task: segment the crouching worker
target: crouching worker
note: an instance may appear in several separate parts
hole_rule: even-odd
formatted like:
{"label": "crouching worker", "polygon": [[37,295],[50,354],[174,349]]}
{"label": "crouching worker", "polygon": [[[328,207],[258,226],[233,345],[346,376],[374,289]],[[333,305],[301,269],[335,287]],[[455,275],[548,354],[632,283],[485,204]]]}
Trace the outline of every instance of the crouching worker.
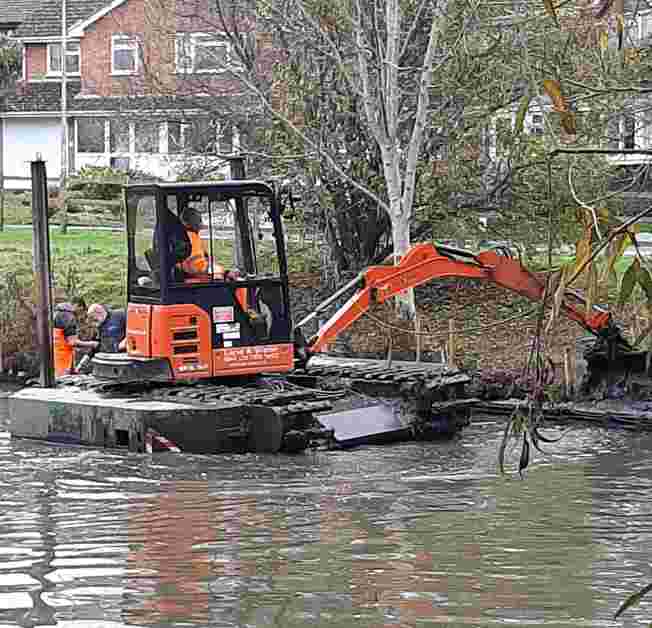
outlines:
{"label": "crouching worker", "polygon": [[115,353],[126,350],[126,313],[123,309],[110,310],[107,306],[95,303],[89,306],[87,313],[88,317],[97,327],[99,338],[99,349],[103,352]]}
{"label": "crouching worker", "polygon": [[78,335],[78,324],[74,306],[70,303],[60,303],[55,308],[53,326],[53,339],[55,376],[59,376],[74,373],[75,348],[95,350],[100,344],[96,341],[82,341]]}

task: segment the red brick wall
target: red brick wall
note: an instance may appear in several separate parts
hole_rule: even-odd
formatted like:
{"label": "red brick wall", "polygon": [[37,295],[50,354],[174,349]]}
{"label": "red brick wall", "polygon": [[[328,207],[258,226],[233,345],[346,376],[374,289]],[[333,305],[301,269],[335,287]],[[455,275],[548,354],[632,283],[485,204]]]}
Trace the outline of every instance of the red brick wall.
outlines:
{"label": "red brick wall", "polygon": [[25,49],[25,76],[28,81],[44,77],[47,70],[47,47],[44,43],[39,45],[27,45]]}
{"label": "red brick wall", "polygon": [[[175,93],[179,95],[203,92],[230,94],[242,92],[243,88],[240,82],[226,74],[213,75],[205,74],[188,77],[175,74],[175,32],[208,32],[220,30],[218,17],[208,11],[209,0],[130,0],[109,13],[87,29],[85,37],[81,41],[81,65],[82,89],[84,93],[102,96],[151,93]],[[111,37],[116,33],[134,34],[143,38],[143,63],[138,74],[134,76],[111,76]],[[242,32],[255,30],[255,17],[242,17],[238,22],[238,29]],[[260,66],[271,71],[273,61],[269,59]]]}

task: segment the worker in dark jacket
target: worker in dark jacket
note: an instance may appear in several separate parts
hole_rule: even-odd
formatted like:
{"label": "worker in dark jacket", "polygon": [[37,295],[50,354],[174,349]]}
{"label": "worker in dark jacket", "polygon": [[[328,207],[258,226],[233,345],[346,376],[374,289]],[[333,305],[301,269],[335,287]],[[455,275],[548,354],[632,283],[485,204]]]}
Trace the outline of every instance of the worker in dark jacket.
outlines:
{"label": "worker in dark jacket", "polygon": [[123,309],[110,310],[107,306],[95,303],[88,307],[87,315],[92,322],[97,326],[99,337],[99,345],[100,351],[114,353],[126,350],[126,313]]}
{"label": "worker in dark jacket", "polygon": [[75,348],[96,349],[99,343],[96,341],[84,341],[79,338],[78,333],[78,324],[74,306],[70,303],[60,303],[55,308],[53,326],[53,339],[55,375],[60,376],[74,372]]}

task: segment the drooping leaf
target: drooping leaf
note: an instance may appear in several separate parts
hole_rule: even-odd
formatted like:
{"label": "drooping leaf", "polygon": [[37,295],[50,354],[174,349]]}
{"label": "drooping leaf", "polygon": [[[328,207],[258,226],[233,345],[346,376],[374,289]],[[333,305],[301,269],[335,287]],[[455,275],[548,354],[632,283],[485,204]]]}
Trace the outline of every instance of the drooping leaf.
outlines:
{"label": "drooping leaf", "polygon": [[633,344],[634,347],[638,347],[652,332],[652,324],[650,324],[643,330],[635,340]]}
{"label": "drooping leaf", "polygon": [[547,79],[543,81],[544,90],[551,99],[555,110],[559,112],[567,111],[567,103],[561,92],[561,86],[558,80]]}
{"label": "drooping leaf", "polygon": [[638,275],[640,268],[640,263],[637,257],[628,268],[623,276],[618,302],[621,305],[628,301],[636,284]]}
{"label": "drooping leaf", "polygon": [[626,610],[634,606],[638,605],[643,597],[652,590],[652,583],[651,583],[641,589],[637,592],[628,597],[623,603],[615,614],[613,619],[616,619]]}
{"label": "drooping leaf", "polygon": [[615,267],[615,265],[622,256],[624,252],[630,244],[631,240],[628,233],[624,233],[616,236],[612,239],[608,247],[608,257],[605,274],[602,280],[608,280]]}
{"label": "drooping leaf", "polygon": [[624,34],[624,17],[621,13],[616,16],[616,29],[618,36],[618,51],[622,50],[623,46]]}
{"label": "drooping leaf", "polygon": [[520,458],[519,463],[519,475],[523,478],[522,473],[527,467],[529,463],[530,455],[530,447],[529,442],[527,438],[527,431],[525,431],[523,435],[523,444]]}
{"label": "drooping leaf", "polygon": [[514,421],[514,416],[511,416],[506,425],[504,430],[502,440],[499,449],[499,467],[502,475],[506,474],[505,473],[504,465],[505,461],[505,453],[506,447]]}
{"label": "drooping leaf", "polygon": [[609,209],[606,207],[596,208],[596,212],[598,219],[599,222],[604,224],[607,225],[609,224]]}
{"label": "drooping leaf", "polygon": [[515,125],[515,135],[519,135],[523,130],[524,123],[525,117],[531,101],[531,97],[527,94],[522,97],[516,116]]}
{"label": "drooping leaf", "polygon": [[637,278],[639,284],[645,293],[648,301],[652,301],[652,277],[649,272],[646,268],[641,268],[638,273]]}

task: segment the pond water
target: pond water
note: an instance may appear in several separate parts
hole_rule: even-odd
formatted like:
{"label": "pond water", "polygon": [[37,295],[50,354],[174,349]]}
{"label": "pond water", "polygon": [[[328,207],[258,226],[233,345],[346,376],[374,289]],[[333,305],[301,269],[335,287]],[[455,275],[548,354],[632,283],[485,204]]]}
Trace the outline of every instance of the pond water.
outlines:
{"label": "pond water", "polygon": [[364,448],[346,452],[321,452],[300,456],[225,456],[147,455],[53,446],[20,440],[0,441],[0,627],[118,628],[124,626],[288,627],[309,625],[334,627],[437,626],[640,626],[652,622],[652,597],[614,622],[613,614],[628,594],[652,580],[652,437],[579,425],[545,457],[538,453],[523,481],[516,473],[501,477],[495,463],[504,422],[477,416],[460,438],[447,442]]}

